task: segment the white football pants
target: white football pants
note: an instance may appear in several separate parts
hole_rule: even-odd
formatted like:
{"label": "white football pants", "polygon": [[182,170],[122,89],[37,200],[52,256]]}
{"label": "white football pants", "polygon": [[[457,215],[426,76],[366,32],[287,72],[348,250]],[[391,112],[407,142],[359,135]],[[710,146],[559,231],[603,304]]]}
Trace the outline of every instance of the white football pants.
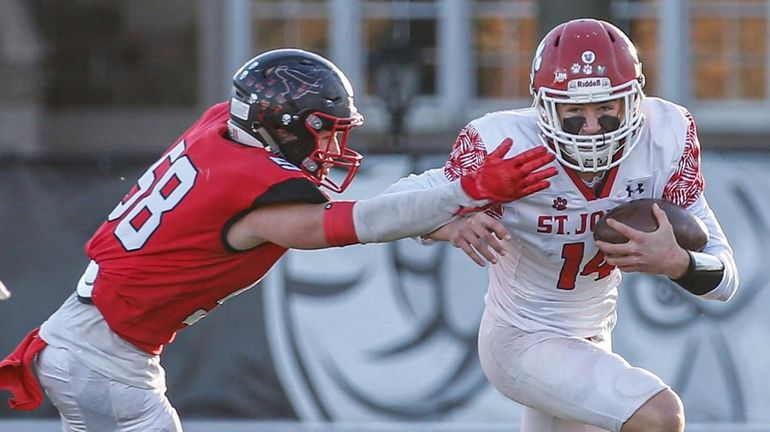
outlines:
{"label": "white football pants", "polygon": [[525,406],[521,432],[591,432],[605,430],[618,432],[625,421],[650,398],[668,387],[662,380],[647,370],[635,367],[610,350],[609,335],[595,341],[545,331],[530,333],[495,320],[489,312],[484,312],[479,333],[479,353],[482,369],[491,383],[505,396]]}
{"label": "white football pants", "polygon": [[59,411],[64,432],[182,432],[180,420],[176,411],[171,405],[162,391],[135,387],[111,380],[83,366],[67,349],[54,347],[49,345],[38,355],[36,366],[38,378],[48,397]]}

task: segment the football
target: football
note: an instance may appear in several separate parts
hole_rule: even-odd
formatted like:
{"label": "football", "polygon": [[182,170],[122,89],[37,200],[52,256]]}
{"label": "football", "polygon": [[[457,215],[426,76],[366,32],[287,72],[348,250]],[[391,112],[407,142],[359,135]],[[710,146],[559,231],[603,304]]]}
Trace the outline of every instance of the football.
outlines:
{"label": "football", "polygon": [[610,227],[606,221],[611,218],[640,231],[649,232],[656,230],[658,225],[652,210],[652,205],[657,204],[666,214],[673,228],[677,243],[686,250],[699,251],[704,247],[708,240],[708,230],[703,222],[684,208],[680,206],[661,199],[639,199],[624,203],[607,212],[597,223],[594,230],[594,239],[614,243],[624,243],[628,241],[627,237]]}

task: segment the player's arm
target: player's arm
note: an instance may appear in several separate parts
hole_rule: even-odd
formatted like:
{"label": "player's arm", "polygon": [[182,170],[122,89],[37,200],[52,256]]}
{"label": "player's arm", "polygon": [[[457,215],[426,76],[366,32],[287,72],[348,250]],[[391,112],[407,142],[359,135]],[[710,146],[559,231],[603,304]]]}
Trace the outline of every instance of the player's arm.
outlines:
{"label": "player's arm", "polygon": [[607,264],[614,266],[625,272],[641,272],[664,275],[674,279],[684,276],[688,268],[689,258],[687,252],[677,244],[673,228],[664,211],[655,204],[652,208],[653,214],[657,221],[658,228],[651,232],[646,232],[637,230],[612,218],[607,218],[607,225],[628,239],[626,243],[611,243],[597,239],[596,244],[605,255],[605,260]]}
{"label": "player's arm", "polygon": [[[701,252],[685,251],[675,243],[673,232],[664,213],[659,210],[655,212],[661,229],[651,234],[637,232],[621,224],[613,223],[611,227],[628,236],[631,242],[643,249],[646,243],[651,246],[646,254],[624,249],[624,245],[606,245],[601,248],[608,256],[607,262],[620,268],[625,271],[643,271],[666,275],[687,291],[706,299],[728,301],[736,291],[738,286],[738,274],[732,251],[718,221],[703,195],[704,181],[700,167],[700,147],[694,120],[689,113],[683,112],[687,127],[681,154],[673,164],[674,169],[663,193],[665,199],[685,207],[704,222],[708,230],[709,241]],[[638,263],[640,255],[646,255],[652,264],[642,267]]]}
{"label": "player's arm", "polygon": [[604,252],[606,263],[614,266],[625,272],[641,272],[665,275],[691,293],[709,299],[728,300],[737,289],[737,274],[731,251],[717,222],[713,215],[704,216],[702,211],[693,208],[708,207],[701,195],[696,205],[688,209],[705,222],[709,232],[709,241],[703,251],[698,252],[685,250],[677,244],[672,227],[664,211],[654,205],[653,210],[659,228],[649,233],[636,230],[613,219],[608,219],[606,224],[630,240],[625,243],[614,244],[597,240],[596,245]]}
{"label": "player's arm", "polygon": [[732,251],[719,223],[703,195],[704,183],[701,170],[701,149],[693,116],[689,112],[683,111],[688,125],[684,141],[684,148],[676,170],[670,179],[664,191],[664,196],[671,201],[684,206],[707,225],[709,241],[701,252],[688,251],[689,264],[684,276],[674,279],[674,281],[688,291],[703,298],[724,301],[729,300],[738,288],[738,274]]}
{"label": "player's arm", "polygon": [[673,280],[687,290],[706,299],[725,301],[729,300],[737,290],[739,283],[739,278],[737,268],[732,249],[716,217],[707,202],[703,195],[687,209],[705,222],[709,235],[709,241],[701,252],[688,251],[689,264],[685,275]]}
{"label": "player's arm", "polygon": [[[497,261],[496,254],[505,255],[504,240],[510,239],[510,233],[500,221],[485,212],[476,212],[454,220],[427,234],[419,237],[419,241],[426,243],[434,241],[445,241],[462,250],[475,262],[481,266],[485,265],[484,259],[492,263]],[[402,179],[390,186],[386,192],[436,188],[472,171],[478,169],[478,161],[482,160],[488,151],[481,135],[472,123],[465,126],[458,136],[448,159],[443,168],[428,170],[420,174],[412,175]],[[556,174],[556,169],[551,167],[540,171],[542,183],[537,190],[531,190],[521,195],[517,199],[546,188],[549,184],[546,179]],[[541,148],[524,151],[522,155],[532,151],[538,152],[544,150]]]}
{"label": "player's arm", "polygon": [[269,242],[289,248],[314,249],[328,246],[323,229],[324,209],[327,204],[291,203],[284,203],[257,207],[241,218],[226,231],[226,245],[235,250],[247,250],[264,243]]}
{"label": "player's arm", "polygon": [[702,195],[687,209],[705,223],[710,236],[708,242],[702,251],[687,251],[678,246],[674,237],[672,228],[664,212],[658,208],[652,209],[658,221],[659,229],[651,233],[643,233],[613,220],[608,220],[608,225],[630,239],[627,244],[612,244],[596,241],[606,256],[607,263],[618,267],[623,271],[638,271],[666,275],[687,291],[706,299],[728,301],[736,291],[738,286],[738,274],[732,251],[718,221]]}
{"label": "player's arm", "polygon": [[457,181],[437,189],[385,194],[359,201],[332,201],[324,204],[286,203],[258,207],[241,218],[227,231],[227,242],[233,249],[245,250],[266,242],[274,243],[287,248],[314,249],[362,243],[385,242],[426,233],[449,221],[460,207],[473,206],[480,202],[467,196]]}
{"label": "player's arm", "polygon": [[512,143],[507,140],[486,158],[477,170],[463,174],[459,179],[434,188],[388,193],[370,199],[357,201],[340,201],[324,204],[279,204],[257,207],[234,223],[226,232],[226,242],[232,249],[243,250],[267,242],[291,248],[313,249],[359,243],[383,242],[425,234],[452,220],[462,207],[476,208],[494,202],[507,202],[548,187],[547,178],[555,174],[556,168],[539,169],[553,161],[553,156],[543,148],[534,149],[508,159],[504,158]]}
{"label": "player's arm", "polygon": [[629,239],[629,243],[615,244],[599,241],[595,242],[606,255],[606,262],[625,272],[641,272],[665,275],[689,292],[707,299],[728,301],[738,288],[738,274],[732,250],[716,218],[702,195],[687,209],[705,223],[709,233],[709,241],[701,252],[683,250],[676,242],[673,229],[664,212],[655,206],[653,212],[658,221],[658,229],[650,233],[639,231],[612,219],[607,220],[608,225]]}

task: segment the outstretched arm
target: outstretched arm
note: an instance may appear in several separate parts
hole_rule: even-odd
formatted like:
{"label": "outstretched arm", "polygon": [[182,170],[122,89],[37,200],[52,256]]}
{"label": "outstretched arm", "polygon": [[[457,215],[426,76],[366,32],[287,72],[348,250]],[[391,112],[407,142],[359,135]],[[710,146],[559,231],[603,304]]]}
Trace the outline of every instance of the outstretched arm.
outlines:
{"label": "outstretched arm", "polygon": [[512,158],[503,159],[510,146],[510,140],[506,140],[498,149],[487,157],[478,170],[463,175],[460,179],[432,189],[415,190],[383,194],[373,198],[354,202],[340,201],[324,204],[282,204],[257,208],[233,224],[226,234],[227,243],[234,249],[245,250],[266,242],[270,242],[289,248],[314,249],[359,243],[384,242],[425,234],[452,220],[460,209],[481,207],[490,203],[511,201],[550,186],[547,178],[557,173],[554,167],[542,168],[554,159],[544,148],[526,151]]}
{"label": "outstretched arm", "polygon": [[334,201],[322,204],[291,203],[260,207],[248,213],[231,227],[227,234],[227,242],[234,249],[245,250],[266,242],[274,243],[287,248],[316,249],[360,243],[385,242],[424,234],[449,221],[461,207],[482,205],[489,201],[472,200],[463,190],[459,182],[455,181],[435,189],[386,194],[359,201]]}

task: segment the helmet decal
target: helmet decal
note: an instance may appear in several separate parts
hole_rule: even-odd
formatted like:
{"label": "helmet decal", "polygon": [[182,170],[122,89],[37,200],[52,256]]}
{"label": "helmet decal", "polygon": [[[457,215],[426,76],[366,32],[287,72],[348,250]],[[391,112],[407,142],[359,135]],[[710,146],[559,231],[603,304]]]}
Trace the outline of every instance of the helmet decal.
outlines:
{"label": "helmet decal", "polygon": [[281,95],[290,99],[300,99],[309,93],[318,94],[320,91],[320,78],[314,78],[297,70],[284,66],[280,66],[274,69],[275,74],[283,83],[285,90]]}

